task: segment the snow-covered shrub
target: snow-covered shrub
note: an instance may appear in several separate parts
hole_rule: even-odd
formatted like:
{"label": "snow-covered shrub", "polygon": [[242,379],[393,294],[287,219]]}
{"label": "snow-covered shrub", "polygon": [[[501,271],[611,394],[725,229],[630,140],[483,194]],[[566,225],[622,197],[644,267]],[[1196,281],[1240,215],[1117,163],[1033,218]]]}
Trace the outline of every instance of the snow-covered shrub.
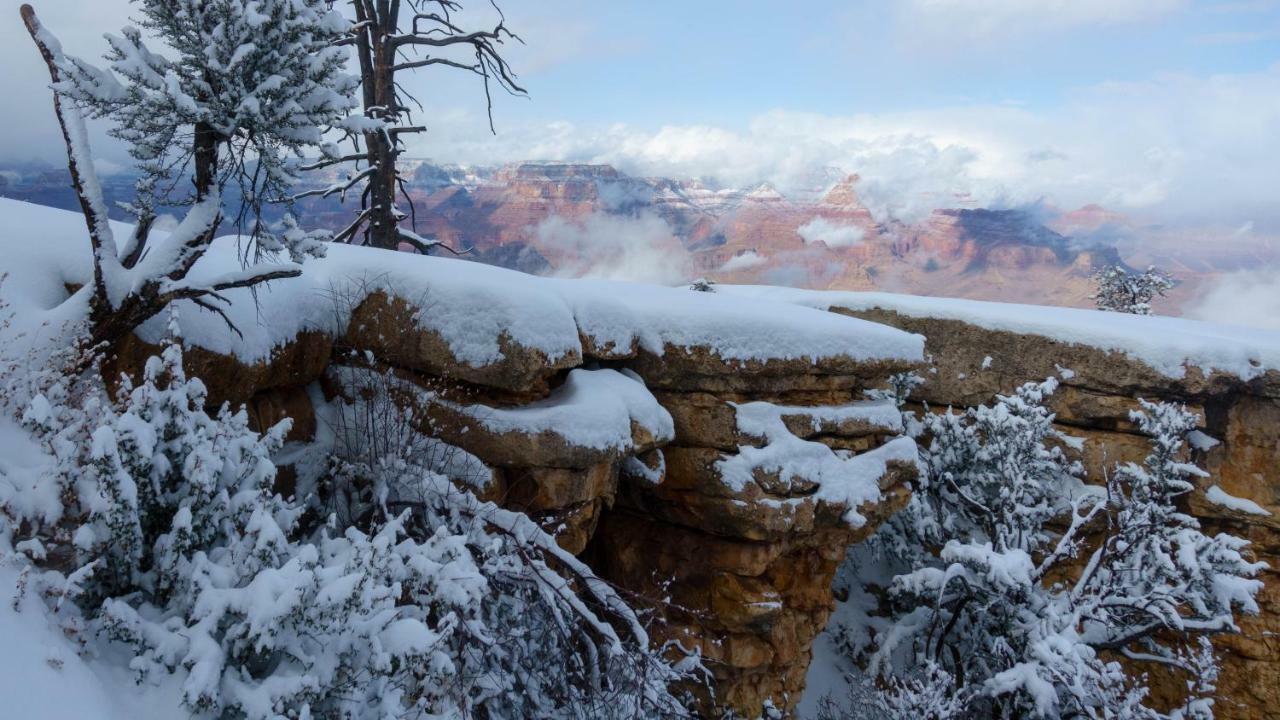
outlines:
{"label": "snow-covered shrub", "polygon": [[936,663],[927,660],[923,665],[902,675],[886,678],[880,688],[875,687],[865,677],[857,676],[850,677],[847,695],[843,699],[828,695],[819,701],[814,720],[966,720],[972,716],[968,714],[963,698],[964,688],[957,689],[955,679]]}
{"label": "snow-covered shrub", "polygon": [[1157,296],[1162,296],[1177,283],[1170,275],[1152,266],[1141,273],[1131,273],[1119,264],[1105,267],[1094,273],[1094,280],[1098,286],[1098,291],[1092,296],[1099,310],[1144,315],[1151,315],[1151,301]]}
{"label": "snow-covered shrub", "polygon": [[[909,507],[887,524],[867,548],[855,548],[841,573],[850,594],[837,642],[886,684],[888,717],[917,717],[928,708],[956,703],[954,717],[1210,718],[1217,663],[1204,636],[1235,630],[1234,611],[1256,612],[1259,564],[1244,559],[1245,541],[1223,534],[1209,537],[1175,504],[1205,473],[1187,460],[1186,440],[1197,418],[1178,405],[1144,402],[1132,419],[1153,444],[1145,463],[1118,466],[1101,488],[1083,485],[1081,467],[1066,454],[1079,444],[1055,428],[1044,400],[1057,386],[1053,379],[1024,386],[992,405],[922,417],[922,472]],[[1189,682],[1186,705],[1165,716],[1146,705],[1147,678],[1132,669],[1146,666],[1183,673]]]}
{"label": "snow-covered shrub", "polygon": [[925,379],[914,371],[892,374],[888,379],[888,388],[866,390],[864,394],[870,399],[877,400],[892,400],[898,408],[903,407],[913,391],[918,387],[925,383]]}
{"label": "snow-covered shrub", "polygon": [[[126,648],[139,682],[150,684],[172,675],[180,679],[182,702],[194,715],[248,718],[583,718],[683,716],[684,710],[668,688],[685,673],[649,647],[644,626],[620,596],[526,517],[479,500],[409,454],[376,456],[339,444],[325,466],[325,478],[285,498],[276,492],[272,454],[280,448],[288,420],[260,435],[249,429],[245,411],[205,412],[205,386],[183,372],[181,346],[171,341],[134,384],[125,378],[112,399],[92,372],[76,376],[51,371],[22,411],[22,422],[49,459],[41,477],[0,478],[0,554],[24,553],[39,569],[31,591],[51,598],[68,631],[83,639],[89,652],[110,645]],[[355,484],[369,488],[370,512],[338,513],[323,493]]]}
{"label": "snow-covered shrub", "polygon": [[918,430],[928,441],[921,454],[923,464],[907,511],[895,516],[875,542],[893,542],[893,552],[922,557],[951,539],[984,539],[1004,548],[1016,548],[1025,552],[1037,552],[1048,540],[1044,526],[1047,520],[1060,513],[1062,500],[1078,490],[1083,471],[1079,463],[1068,458],[1062,447],[1077,444],[1052,425],[1053,416],[1042,401],[1056,390],[1057,381],[1051,378],[1041,383],[1027,383],[993,405],[970,408],[958,413],[950,409],[940,414],[924,413]]}
{"label": "snow-covered shrub", "polygon": [[957,689],[955,679],[936,663],[926,661],[916,674],[900,678],[891,678],[885,691],[880,693],[879,704],[888,720],[959,720],[965,717],[964,687]]}
{"label": "snow-covered shrub", "polygon": [[335,440],[323,481],[329,490],[316,496],[343,499],[324,511],[353,518],[404,517],[412,538],[447,531],[463,537],[483,586],[477,598],[457,609],[463,621],[453,632],[446,651],[456,664],[469,700],[461,708],[496,718],[588,718],[684,716],[685,710],[670,688],[678,680],[689,679],[698,662],[675,645],[664,649],[677,659],[675,666],[651,648],[643,622],[618,594],[525,515],[479,500],[472,491],[489,478],[481,463],[464,452],[423,435],[413,408],[422,388],[389,372],[361,366],[338,369],[343,400],[337,404],[331,421]]}

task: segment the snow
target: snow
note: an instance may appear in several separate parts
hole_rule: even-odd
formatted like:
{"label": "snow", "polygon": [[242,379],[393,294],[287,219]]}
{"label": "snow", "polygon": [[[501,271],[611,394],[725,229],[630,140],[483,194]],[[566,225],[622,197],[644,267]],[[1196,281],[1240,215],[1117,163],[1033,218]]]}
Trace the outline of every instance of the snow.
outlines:
{"label": "snow", "polygon": [[554,433],[574,446],[596,449],[627,449],[632,447],[632,424],[644,428],[659,441],[668,441],[674,437],[674,426],[671,416],[648,391],[638,377],[609,369],[595,370],[573,369],[565,382],[546,399],[515,408],[496,408],[479,405],[462,407],[489,430],[500,433],[517,432],[525,434]]}
{"label": "snow", "polygon": [[1229,509],[1248,514],[1263,516],[1268,516],[1272,514],[1257,503],[1246,498],[1242,498],[1231,495],[1222,490],[1218,485],[1213,485],[1205,493],[1206,499],[1215,504]]}
{"label": "snow", "polygon": [[51,461],[31,435],[9,418],[0,413],[0,504],[26,516],[55,521],[62,513],[62,502],[57,488],[41,482],[42,474]]}
{"label": "snow", "polygon": [[1220,444],[1220,441],[1199,430],[1194,430],[1187,434],[1187,440],[1189,445],[1196,450],[1201,451],[1208,451]]}
{"label": "snow", "polygon": [[855,360],[902,359],[922,360],[924,339],[886,326],[786,304],[737,296],[727,297],[716,293],[635,283],[537,278],[540,283],[554,288],[572,310],[582,332],[600,344],[612,341],[616,347],[627,347],[637,341],[640,348],[659,355],[669,346],[679,348],[708,347],[724,360],[813,359],[845,356]]}
{"label": "snow", "polygon": [[811,421],[814,432],[819,432],[824,425],[833,425],[851,421],[862,421],[869,425],[891,432],[903,432],[902,413],[890,399],[856,402],[842,406],[782,406],[764,402],[752,402],[735,405],[737,426],[743,433],[757,437],[769,437],[769,433],[776,431],[775,422],[784,417],[801,416]]}
{"label": "snow", "polygon": [[821,309],[836,307],[859,311],[882,309],[908,316],[956,320],[987,329],[1042,336],[1059,341],[1123,353],[1174,379],[1184,377],[1187,367],[1230,373],[1247,380],[1271,370],[1280,370],[1280,332],[1163,316],[1142,316],[1092,310],[874,292],[821,291],[777,287],[720,285],[717,289],[721,296],[772,300]]}
{"label": "snow", "polygon": [[[916,463],[917,457],[915,441],[905,437],[896,438],[873,450],[855,455],[846,451],[834,450],[823,444],[798,438],[787,429],[782,417],[794,413],[795,409],[762,402],[735,405],[739,432],[763,438],[767,441],[763,447],[739,446],[737,454],[723,457],[715,463],[723,484],[736,491],[741,491],[755,481],[756,472],[777,475],[779,483],[787,487],[796,479],[818,484],[812,495],[767,502],[790,503],[801,502],[808,498],[845,507],[844,520],[853,527],[861,527],[866,519],[856,511],[862,504],[880,500],[879,480],[886,474],[890,462]],[[834,417],[854,417],[894,422],[887,419],[888,408],[893,408],[892,403],[877,401],[824,410]],[[901,417],[894,408],[895,421],[900,427]]]}
{"label": "snow", "polygon": [[0,654],[0,696],[3,700],[5,716],[27,720],[130,720],[143,717],[158,720],[178,720],[188,718],[191,714],[182,707],[172,682],[161,686],[137,686],[128,668],[122,664],[80,656],[75,645],[58,631],[41,600],[26,592],[16,602],[20,572],[12,563],[3,562],[0,567],[0,635],[5,641],[5,651]]}
{"label": "snow", "polygon": [[[421,328],[439,333],[459,361],[478,367],[500,361],[502,336],[524,347],[538,349],[553,361],[582,352],[580,331],[599,345],[611,340],[622,349],[634,344],[657,354],[672,348],[706,347],[725,360],[819,359],[844,356],[855,360],[923,359],[923,338],[885,326],[785,303],[635,283],[544,278],[451,258],[421,256],[339,244],[329,246],[326,256],[306,261],[301,277],[278,280],[257,289],[257,304],[249,290],[235,287],[222,293],[232,302],[226,312],[244,337],[228,332],[221,318],[184,300],[178,303],[183,338],[188,343],[251,363],[269,358],[272,350],[306,331],[343,332],[354,304],[378,289],[404,299],[420,308],[416,321]],[[11,272],[0,293],[15,310],[54,310],[64,299],[63,284],[86,284],[92,272],[83,222],[77,214],[0,198],[0,213],[10,230],[0,271]],[[202,288],[241,272],[236,238],[219,237],[183,284]],[[165,318],[156,317],[138,331],[143,340],[157,341],[165,335]],[[129,227],[115,223],[117,235],[128,236]]]}

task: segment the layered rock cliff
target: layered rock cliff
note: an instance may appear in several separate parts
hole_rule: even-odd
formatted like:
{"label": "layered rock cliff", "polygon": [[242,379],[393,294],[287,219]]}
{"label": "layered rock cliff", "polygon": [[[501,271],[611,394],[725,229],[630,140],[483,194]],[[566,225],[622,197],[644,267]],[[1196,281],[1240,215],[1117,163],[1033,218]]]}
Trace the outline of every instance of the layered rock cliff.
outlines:
{"label": "layered rock cliff", "polygon": [[[424,389],[415,399],[422,432],[459,448],[485,468],[481,476],[459,477],[487,497],[528,513],[653,614],[655,642],[673,641],[702,655],[713,681],[694,688],[709,715],[728,709],[753,718],[770,706],[787,713],[800,698],[813,644],[834,606],[830,585],[846,547],[865,538],[906,502],[915,453],[892,407],[863,400],[863,390],[882,385],[889,373],[915,367],[928,378],[916,398],[933,406],[981,404],[1029,379],[1058,375],[1063,382],[1053,402],[1059,425],[1085,440],[1083,460],[1094,478],[1110,463],[1141,459],[1149,447],[1127,418],[1138,397],[1185,402],[1203,416],[1207,443],[1199,460],[1213,474],[1190,499],[1189,508],[1210,531],[1227,530],[1251,540],[1253,554],[1270,563],[1259,615],[1240,618],[1241,633],[1216,640],[1225,660],[1216,715],[1229,720],[1264,717],[1280,702],[1280,653],[1273,639],[1280,630],[1280,494],[1280,340],[1182,320],[888,295],[719,286],[715,293],[580,281],[537,280],[447,260],[399,256],[396,269],[371,265],[355,275],[379,277],[348,290],[341,305],[315,287],[287,291],[288,298],[309,297],[335,318],[296,331],[290,340],[253,355],[247,346],[199,349],[203,318],[186,319],[197,342],[188,360],[210,381],[213,400],[244,401],[264,425],[287,414],[297,421],[293,439],[305,445],[324,431],[324,403],[338,394],[336,375],[375,360]],[[1182,677],[1152,674],[1155,695],[1171,701],[1183,691]],[[364,251],[328,260],[349,270]],[[137,358],[148,348],[141,340],[121,350]],[[1258,507],[1226,502],[1223,496],[1246,499]]]}

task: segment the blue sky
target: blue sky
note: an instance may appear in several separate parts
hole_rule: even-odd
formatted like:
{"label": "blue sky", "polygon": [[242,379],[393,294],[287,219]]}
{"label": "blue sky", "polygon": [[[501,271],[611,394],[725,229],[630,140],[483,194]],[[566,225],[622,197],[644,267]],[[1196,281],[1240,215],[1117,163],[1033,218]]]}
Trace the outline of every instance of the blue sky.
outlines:
{"label": "blue sky", "polygon": [[[908,219],[961,195],[991,206],[1046,202],[1067,208],[1095,202],[1156,221],[1276,230],[1280,225],[1276,188],[1280,186],[1280,0],[799,0],[786,4],[739,0],[509,0],[503,4],[511,26],[528,42],[510,53],[531,98],[499,98],[495,111],[498,136],[488,134],[480,89],[471,79],[434,71],[407,82],[427,107],[421,118],[432,131],[415,141],[414,154],[444,161],[479,164],[531,159],[608,162],[632,173],[704,176],[731,185],[768,180],[786,191],[807,188],[817,167],[862,174],[864,196],[875,212]],[[16,0],[2,0],[0,94],[21,99],[9,109],[10,130],[0,137],[0,159],[55,157],[58,147],[35,55],[17,22]],[[125,24],[127,0],[34,0],[38,10],[67,47],[91,58],[102,50],[101,33]],[[99,154],[118,164],[126,158],[103,140]]]}
{"label": "blue sky", "polygon": [[[1061,3],[1032,0],[860,2],[807,1],[791,3],[783,10],[774,2],[657,2],[554,2],[542,4],[542,16],[524,34],[536,59],[534,72],[527,73],[537,114],[596,122],[741,124],[752,115],[778,108],[828,114],[905,111],[974,103],[1013,103],[1048,110],[1077,88],[1107,81],[1140,81],[1162,73],[1201,75],[1262,71],[1280,59],[1280,2],[1170,2],[1163,0]],[[1096,6],[1094,12],[1070,13],[1071,5]],[[510,5],[517,24],[525,9]],[[1030,10],[1002,14],[1001,8],[1011,6]]]}

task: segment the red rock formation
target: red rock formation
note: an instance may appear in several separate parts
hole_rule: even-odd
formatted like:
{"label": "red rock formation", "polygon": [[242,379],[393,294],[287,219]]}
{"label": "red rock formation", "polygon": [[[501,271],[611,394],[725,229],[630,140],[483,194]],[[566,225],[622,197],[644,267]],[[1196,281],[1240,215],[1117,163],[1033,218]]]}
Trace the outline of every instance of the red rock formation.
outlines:
{"label": "red rock formation", "polygon": [[[672,265],[725,282],[762,282],[839,289],[880,289],[921,294],[1087,306],[1092,287],[1089,276],[1097,264],[1117,260],[1114,250],[1082,250],[1076,246],[1106,248],[1144,230],[1123,216],[1095,205],[1051,216],[1045,223],[1024,212],[975,209],[937,210],[919,224],[879,223],[858,196],[858,175],[848,175],[811,199],[785,197],[767,183],[743,190],[722,189],[697,180],[630,177],[607,165],[523,163],[489,171],[414,163],[407,169],[416,232],[439,238],[455,248],[473,250],[471,258],[532,272],[573,272],[585,266],[582,247],[564,247],[537,229],[551,217],[578,224],[597,214],[626,218],[657,216],[688,253]],[[1167,255],[1135,258],[1134,263],[1156,262],[1172,270],[1193,290],[1200,273],[1221,269],[1201,258],[1203,241]],[[799,229],[817,219],[834,228],[852,228],[861,233],[860,242],[838,245],[801,237]],[[304,212],[317,223],[339,228],[351,214],[328,201],[307,204]],[[725,262],[748,251],[760,257],[759,263],[725,267]],[[681,248],[662,246],[656,252],[680,255]],[[1244,255],[1256,266],[1258,253],[1250,249]]]}

